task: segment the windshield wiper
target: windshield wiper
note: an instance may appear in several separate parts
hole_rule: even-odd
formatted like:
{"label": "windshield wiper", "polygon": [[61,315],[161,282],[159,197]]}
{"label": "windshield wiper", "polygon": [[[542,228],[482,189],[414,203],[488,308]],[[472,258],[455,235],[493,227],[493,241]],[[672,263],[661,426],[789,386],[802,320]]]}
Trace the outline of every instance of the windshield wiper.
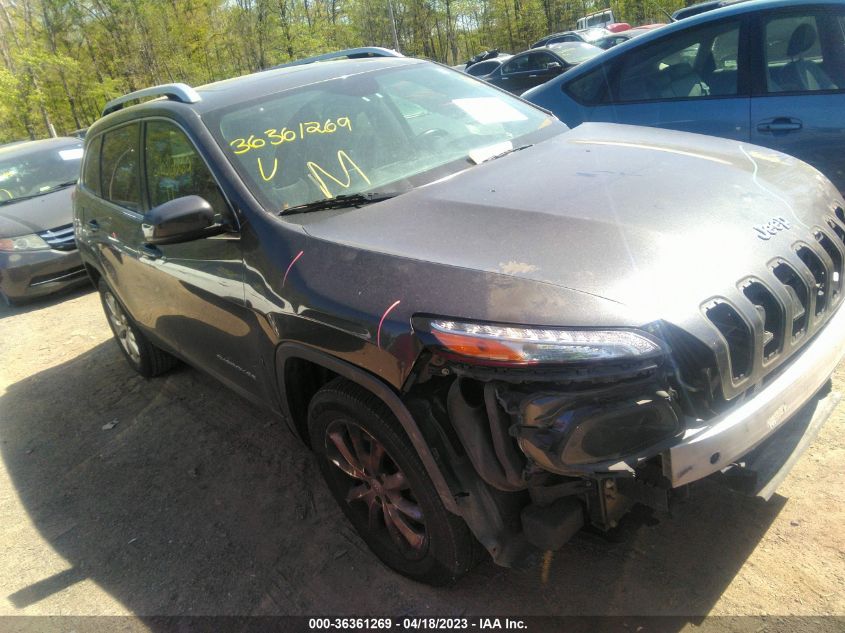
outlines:
{"label": "windshield wiper", "polygon": [[77,179],[74,180],[63,182],[53,186],[46,190],[31,194],[8,199],[0,200],[0,206],[34,198],[57,191],[57,190],[77,184]]}
{"label": "windshield wiper", "polygon": [[519,151],[530,148],[534,144],[526,144],[526,145],[515,147],[488,157],[483,160],[482,163],[491,161],[513,153]]}
{"label": "windshield wiper", "polygon": [[398,195],[402,192],[370,192],[368,193],[343,194],[327,199],[319,200],[304,204],[286,208],[280,211],[278,215],[290,215],[321,210],[351,207],[359,207],[389,199]]}

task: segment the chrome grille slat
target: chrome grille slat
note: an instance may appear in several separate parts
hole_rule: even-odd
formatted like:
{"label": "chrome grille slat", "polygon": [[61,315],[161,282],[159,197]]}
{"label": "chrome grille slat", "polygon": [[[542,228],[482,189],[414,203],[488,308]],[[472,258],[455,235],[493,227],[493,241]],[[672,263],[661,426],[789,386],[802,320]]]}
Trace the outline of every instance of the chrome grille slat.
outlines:
{"label": "chrome grille slat", "polygon": [[37,233],[52,249],[59,250],[73,250],[76,248],[73,225],[64,225]]}

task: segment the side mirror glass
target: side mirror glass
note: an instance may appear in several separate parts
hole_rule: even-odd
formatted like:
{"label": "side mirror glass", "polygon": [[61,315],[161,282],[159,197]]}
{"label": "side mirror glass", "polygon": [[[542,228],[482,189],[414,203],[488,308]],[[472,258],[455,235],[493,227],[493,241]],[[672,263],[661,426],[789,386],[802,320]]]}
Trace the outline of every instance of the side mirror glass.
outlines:
{"label": "side mirror glass", "polygon": [[562,72],[563,68],[561,64],[560,63],[555,61],[556,62],[551,62],[547,64],[547,69],[552,72],[554,73],[558,73]]}
{"label": "side mirror glass", "polygon": [[179,243],[207,237],[224,231],[222,226],[214,224],[214,212],[212,206],[200,196],[190,195],[171,200],[151,209],[144,217],[142,227],[145,243],[153,245]]}

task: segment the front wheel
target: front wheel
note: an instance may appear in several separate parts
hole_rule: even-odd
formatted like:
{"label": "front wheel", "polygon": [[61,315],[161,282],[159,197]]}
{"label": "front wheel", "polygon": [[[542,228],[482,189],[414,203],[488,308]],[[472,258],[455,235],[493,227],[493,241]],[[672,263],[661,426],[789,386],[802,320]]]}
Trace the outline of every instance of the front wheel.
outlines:
{"label": "front wheel", "polygon": [[167,371],[177,364],[177,359],[152,344],[134,322],[104,280],[100,279],[98,289],[105,314],[116,341],[125,357],[133,369],[146,378],[154,377]]}
{"label": "front wheel", "polygon": [[388,566],[411,579],[434,585],[449,584],[473,567],[475,548],[473,537],[462,519],[450,513],[443,505],[412,444],[382,401],[354,383],[337,378],[321,389],[310,402],[308,419],[311,444],[317,453],[322,473],[336,501],[372,551]]}

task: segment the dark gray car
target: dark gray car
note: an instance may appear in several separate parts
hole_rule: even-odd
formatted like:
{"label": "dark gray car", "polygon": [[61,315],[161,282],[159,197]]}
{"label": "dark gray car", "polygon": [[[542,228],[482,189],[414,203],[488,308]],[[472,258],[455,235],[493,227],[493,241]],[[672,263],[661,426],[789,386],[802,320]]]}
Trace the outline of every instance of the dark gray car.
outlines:
{"label": "dark gray car", "polygon": [[[633,126],[588,123],[572,131],[540,109],[462,73],[417,59],[386,58],[319,63],[261,73],[199,88],[171,84],[119,99],[86,134],[86,159],[75,203],[78,242],[120,349],[136,372],[153,377],[183,358],[280,417],[314,450],[331,493],[371,549],[389,566],[421,582],[446,583],[472,568],[480,543],[497,564],[513,565],[538,550],[558,550],[583,525],[610,531],[635,503],[666,511],[680,488],[715,473],[739,471],[767,498],[831,411],[823,388],[844,353],[845,202],[834,187],[812,167],[777,152],[723,139]],[[792,414],[818,407],[809,427]],[[123,108],[144,95],[166,97]]]}
{"label": "dark gray car", "polygon": [[75,243],[72,224],[72,199],[73,187],[78,179],[83,149],[82,140],[74,138],[58,138],[13,144],[0,148],[0,297],[9,302],[15,302],[48,294],[85,281],[85,274]]}

